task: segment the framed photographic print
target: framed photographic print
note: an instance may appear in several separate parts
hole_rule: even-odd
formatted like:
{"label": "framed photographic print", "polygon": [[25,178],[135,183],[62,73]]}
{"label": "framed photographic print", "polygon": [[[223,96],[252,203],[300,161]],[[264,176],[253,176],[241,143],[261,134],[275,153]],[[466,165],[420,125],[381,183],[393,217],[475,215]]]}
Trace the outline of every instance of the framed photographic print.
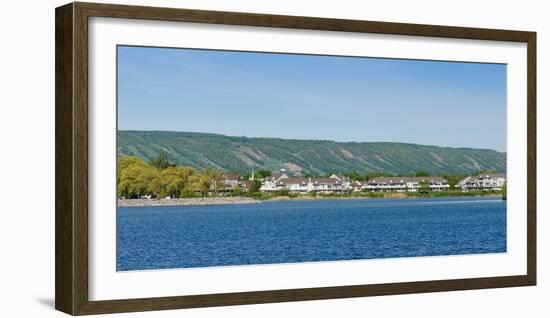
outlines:
{"label": "framed photographic print", "polygon": [[71,3],[56,9],[56,309],[75,315],[232,305],[536,285],[536,32],[319,18],[84,3]]}

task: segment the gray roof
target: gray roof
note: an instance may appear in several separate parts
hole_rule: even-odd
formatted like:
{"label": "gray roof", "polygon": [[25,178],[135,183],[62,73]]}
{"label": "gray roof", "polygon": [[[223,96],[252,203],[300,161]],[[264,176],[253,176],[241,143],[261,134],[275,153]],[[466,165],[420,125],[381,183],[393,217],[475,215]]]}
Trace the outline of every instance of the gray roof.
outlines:
{"label": "gray roof", "polygon": [[338,179],[334,178],[310,178],[311,182],[315,184],[340,184],[340,182]]}
{"label": "gray roof", "polygon": [[410,182],[417,182],[419,183],[425,181],[429,183],[443,183],[448,182],[441,177],[437,176],[421,177],[412,177],[397,176],[393,177],[379,177],[368,180],[368,184],[402,184]]}
{"label": "gray roof", "polygon": [[506,179],[506,173],[488,173],[486,174],[480,174],[475,177],[479,179],[490,178],[502,178]]}
{"label": "gray roof", "polygon": [[284,178],[288,178],[288,175],[286,173],[282,172],[275,172],[271,174],[272,175],[265,178],[268,180],[273,180],[275,181],[282,177]]}
{"label": "gray roof", "polygon": [[306,178],[284,178],[280,180],[279,179],[278,184],[288,185],[291,184],[306,184],[310,181]]}
{"label": "gray roof", "polygon": [[335,179],[339,179],[341,181],[345,181],[349,179],[349,178],[344,175],[340,174],[333,174],[329,177]]}
{"label": "gray roof", "polygon": [[223,173],[222,177],[227,180],[240,180],[240,176],[238,174],[230,173]]}

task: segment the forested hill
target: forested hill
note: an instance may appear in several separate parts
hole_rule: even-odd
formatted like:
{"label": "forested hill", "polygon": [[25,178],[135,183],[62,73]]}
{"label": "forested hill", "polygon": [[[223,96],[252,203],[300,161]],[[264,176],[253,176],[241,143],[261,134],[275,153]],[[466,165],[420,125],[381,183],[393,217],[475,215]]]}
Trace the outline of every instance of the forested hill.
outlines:
{"label": "forested hill", "polygon": [[485,149],[453,148],[389,142],[338,142],[323,140],[297,140],[270,138],[257,138],[237,137],[214,134],[182,132],[148,131],[118,131],[118,154],[136,156],[149,160],[157,156],[161,151],[165,151],[172,163],[191,166],[201,169],[207,166],[231,172],[247,173],[254,169],[264,169],[272,171],[283,169],[295,173],[319,175],[329,173],[342,173],[356,171],[361,173],[378,172],[397,174],[406,174],[418,171],[425,171],[432,174],[453,173],[473,173],[480,170],[495,170],[499,172],[506,172],[506,153]]}

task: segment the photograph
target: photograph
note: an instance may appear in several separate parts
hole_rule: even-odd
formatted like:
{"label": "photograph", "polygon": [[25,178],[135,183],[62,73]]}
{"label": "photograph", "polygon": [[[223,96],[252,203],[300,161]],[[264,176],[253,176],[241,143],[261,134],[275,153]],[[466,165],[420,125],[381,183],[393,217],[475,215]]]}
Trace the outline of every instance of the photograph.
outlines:
{"label": "photograph", "polygon": [[419,257],[440,257],[507,252],[507,64],[373,57],[116,45],[117,155],[116,220],[116,271],[126,271],[330,262]]}

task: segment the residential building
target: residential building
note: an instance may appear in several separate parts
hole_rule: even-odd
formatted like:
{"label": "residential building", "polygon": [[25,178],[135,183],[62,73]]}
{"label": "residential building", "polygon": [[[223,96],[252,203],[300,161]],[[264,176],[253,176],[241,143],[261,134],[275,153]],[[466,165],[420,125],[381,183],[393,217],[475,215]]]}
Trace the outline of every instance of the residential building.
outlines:
{"label": "residential building", "polygon": [[[327,178],[303,177],[291,177],[283,171],[271,173],[273,174],[263,179],[260,189],[263,192],[274,192],[285,189],[291,192],[305,194],[314,192],[319,193],[344,193],[365,191],[374,192],[416,192],[425,187],[431,191],[443,191],[451,189],[448,183],[444,178],[438,176],[420,177],[406,177],[402,176],[382,177],[373,178],[368,181],[352,181],[350,178],[340,174],[334,174]],[[458,183],[456,187],[464,191],[477,190],[485,190],[500,191],[506,182],[506,174],[502,173],[489,173],[470,176],[465,178]],[[211,186],[212,191],[221,192],[230,192],[238,188],[248,191],[252,185],[253,181],[249,180],[243,180],[238,174],[230,173],[224,173],[222,176],[222,182]]]}
{"label": "residential building", "polygon": [[307,193],[313,190],[308,178],[299,178],[290,177],[286,178],[283,178],[278,181],[276,185],[277,189],[279,190],[283,189],[287,189],[292,192],[305,193]]}
{"label": "residential building", "polygon": [[269,176],[264,179],[270,181],[274,181],[276,182],[280,180],[285,178],[289,178],[289,177],[286,173],[281,171],[282,172],[275,172],[273,173]]}
{"label": "residential building", "polygon": [[424,182],[430,191],[439,191],[448,190],[450,186],[446,180],[439,176],[421,177],[407,177],[395,176],[393,177],[379,177],[371,179],[362,186],[362,191],[381,192],[386,192],[390,191],[399,192],[416,192],[422,189]]}
{"label": "residential building", "polygon": [[469,176],[460,181],[457,186],[461,188],[463,191],[478,190],[500,191],[506,183],[506,173],[488,173],[486,174],[481,174],[474,176]]}
{"label": "residential building", "polygon": [[341,192],[350,192],[354,190],[353,185],[354,182],[358,182],[357,181],[353,181],[348,177],[341,174],[334,174],[329,177],[330,178],[335,179],[341,182]]}
{"label": "residential building", "polygon": [[340,193],[347,192],[351,191],[351,188],[349,180],[344,178],[339,178],[334,176],[327,178],[308,178],[312,186],[312,191],[320,193],[331,193],[335,192]]}
{"label": "residential building", "polygon": [[254,181],[252,180],[245,180],[241,182],[240,187],[241,187],[243,191],[250,191],[254,183]]}
{"label": "residential building", "polygon": [[223,173],[221,177],[221,184],[216,185],[212,185],[211,188],[215,187],[216,191],[221,192],[230,192],[241,186],[241,182],[242,182],[241,178],[238,174],[230,173]]}
{"label": "residential building", "polygon": [[361,192],[363,187],[366,182],[356,180],[356,181],[351,182],[351,187],[353,192]]}
{"label": "residential building", "polygon": [[292,192],[300,193],[304,193],[316,192],[320,193],[343,192],[348,192],[352,191],[351,183],[348,177],[340,175],[333,175],[328,178],[318,178],[290,177],[284,173],[274,173],[269,177],[265,178],[259,191],[268,192],[275,192],[283,189],[287,189]]}

